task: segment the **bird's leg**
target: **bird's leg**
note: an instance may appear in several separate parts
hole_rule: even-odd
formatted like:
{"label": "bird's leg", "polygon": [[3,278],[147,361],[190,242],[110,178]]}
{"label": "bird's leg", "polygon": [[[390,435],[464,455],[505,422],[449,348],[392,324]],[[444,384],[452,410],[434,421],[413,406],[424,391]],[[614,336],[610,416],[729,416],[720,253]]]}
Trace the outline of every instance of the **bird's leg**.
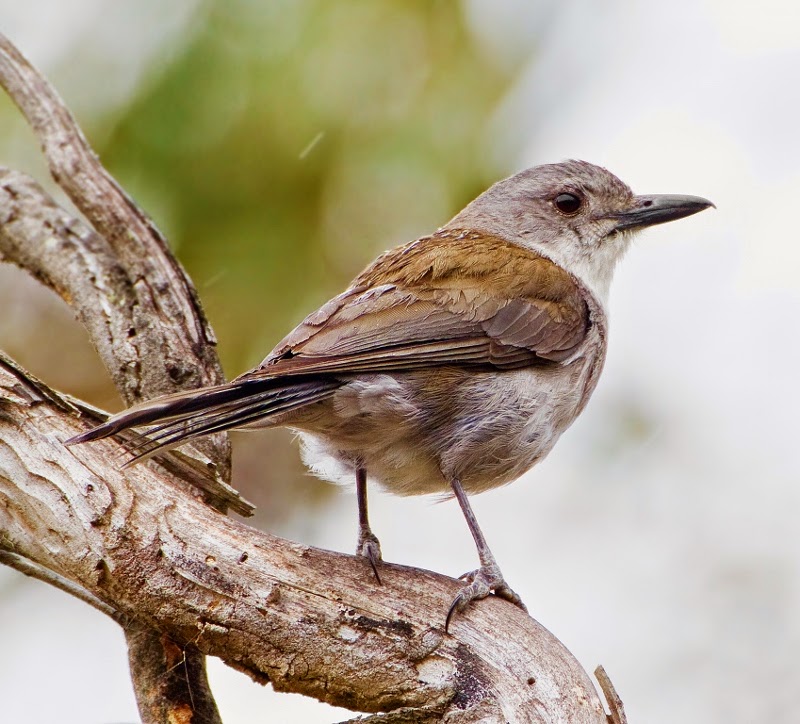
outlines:
{"label": "bird's leg", "polygon": [[468,499],[459,480],[454,477],[451,481],[451,486],[459,503],[477,548],[481,567],[461,577],[469,583],[458,594],[451,605],[446,618],[445,631],[447,632],[453,615],[462,610],[472,601],[487,597],[492,590],[496,595],[509,601],[526,611],[527,610],[520,597],[506,583],[498,565],[484,537]]}
{"label": "bird's leg", "polygon": [[362,467],[357,467],[356,472],[356,486],[359,522],[359,533],[356,554],[367,558],[371,566],[378,584],[382,584],[377,565],[382,560],[379,540],[371,530],[368,519],[367,494],[367,471]]}

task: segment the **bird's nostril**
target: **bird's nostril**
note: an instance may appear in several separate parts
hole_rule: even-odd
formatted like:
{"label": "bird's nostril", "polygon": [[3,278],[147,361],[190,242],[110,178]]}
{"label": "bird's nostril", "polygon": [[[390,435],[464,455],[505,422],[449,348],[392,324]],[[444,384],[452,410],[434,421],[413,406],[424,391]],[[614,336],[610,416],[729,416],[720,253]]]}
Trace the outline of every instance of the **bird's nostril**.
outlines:
{"label": "bird's nostril", "polygon": [[641,204],[645,207],[648,207],[652,205],[652,200],[648,200]]}

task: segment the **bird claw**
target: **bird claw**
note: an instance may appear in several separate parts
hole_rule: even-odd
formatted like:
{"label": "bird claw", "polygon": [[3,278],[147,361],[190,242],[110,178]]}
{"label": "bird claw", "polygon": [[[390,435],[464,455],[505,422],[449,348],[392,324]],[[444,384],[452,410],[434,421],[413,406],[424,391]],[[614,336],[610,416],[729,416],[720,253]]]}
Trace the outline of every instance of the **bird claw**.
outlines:
{"label": "bird claw", "polygon": [[361,556],[366,558],[370,565],[374,574],[378,584],[382,585],[381,577],[378,571],[378,563],[382,561],[382,555],[379,541],[369,528],[362,528],[359,532],[356,555]]}
{"label": "bird claw", "polygon": [[449,625],[454,615],[464,610],[470,602],[484,598],[493,592],[497,596],[509,601],[527,613],[527,609],[519,595],[507,585],[498,566],[495,564],[483,566],[479,569],[463,574],[459,579],[468,582],[455,597],[447,613],[445,624],[445,632],[449,633]]}

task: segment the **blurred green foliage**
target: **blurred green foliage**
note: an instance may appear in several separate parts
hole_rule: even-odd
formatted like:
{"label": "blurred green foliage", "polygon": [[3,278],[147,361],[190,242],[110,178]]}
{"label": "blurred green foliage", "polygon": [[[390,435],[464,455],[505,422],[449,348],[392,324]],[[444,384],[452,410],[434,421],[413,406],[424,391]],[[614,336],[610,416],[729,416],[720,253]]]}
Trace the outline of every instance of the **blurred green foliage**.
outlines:
{"label": "blurred green foliage", "polygon": [[169,238],[195,281],[220,338],[222,357],[229,375],[258,362],[296,321],[337,291],[379,251],[433,229],[504,170],[489,167],[485,125],[512,78],[485,59],[469,33],[457,2],[353,1],[258,2],[206,2],[192,26],[192,39],[144,86],[99,150],[105,163],[152,214],[164,217]]}

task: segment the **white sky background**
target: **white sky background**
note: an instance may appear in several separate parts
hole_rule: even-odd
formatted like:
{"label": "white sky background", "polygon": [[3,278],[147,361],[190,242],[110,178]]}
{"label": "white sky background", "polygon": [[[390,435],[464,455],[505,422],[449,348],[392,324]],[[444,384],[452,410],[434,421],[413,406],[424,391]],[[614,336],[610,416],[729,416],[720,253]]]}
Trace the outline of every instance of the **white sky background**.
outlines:
{"label": "white sky background", "polygon": [[[468,2],[475,31],[500,60],[527,44],[540,48],[527,72],[499,111],[491,134],[504,158],[509,127],[537,129],[515,168],[575,156],[605,165],[642,193],[687,193],[709,197],[719,209],[649,231],[622,263],[612,290],[610,355],[594,400],[547,460],[517,484],[474,499],[477,515],[510,584],[521,594],[534,616],[564,641],[589,671],[602,662],[618,687],[632,724],[797,722],[800,685],[800,534],[800,458],[797,451],[800,353],[800,241],[797,229],[800,192],[800,6],[797,2],[578,0],[571,2]],[[127,676],[123,641],[115,626],[65,595],[14,580],[15,595],[0,595],[0,712],[9,721],[79,723],[138,720]],[[72,39],[99,25],[116,54],[118,40],[130,40],[124,63],[108,72],[130,84],[162,40],[188,20],[193,2],[175,3],[167,24],[162,3],[131,3],[71,2],[72,26],[40,22],[44,6],[51,21],[60,12],[58,2],[23,4],[0,0],[0,25],[46,72],[59,53],[52,33]],[[387,559],[456,575],[476,566],[475,549],[455,504],[374,496],[372,517]],[[334,721],[338,715],[311,701],[272,693],[211,662],[212,677],[225,722]],[[350,551],[356,533],[354,496],[341,494],[326,518],[277,531],[308,543]],[[41,669],[60,672],[66,658],[66,674],[42,690]],[[110,81],[91,102],[114,103]],[[159,41],[150,30],[166,27]],[[0,570],[0,585],[13,580]]]}

